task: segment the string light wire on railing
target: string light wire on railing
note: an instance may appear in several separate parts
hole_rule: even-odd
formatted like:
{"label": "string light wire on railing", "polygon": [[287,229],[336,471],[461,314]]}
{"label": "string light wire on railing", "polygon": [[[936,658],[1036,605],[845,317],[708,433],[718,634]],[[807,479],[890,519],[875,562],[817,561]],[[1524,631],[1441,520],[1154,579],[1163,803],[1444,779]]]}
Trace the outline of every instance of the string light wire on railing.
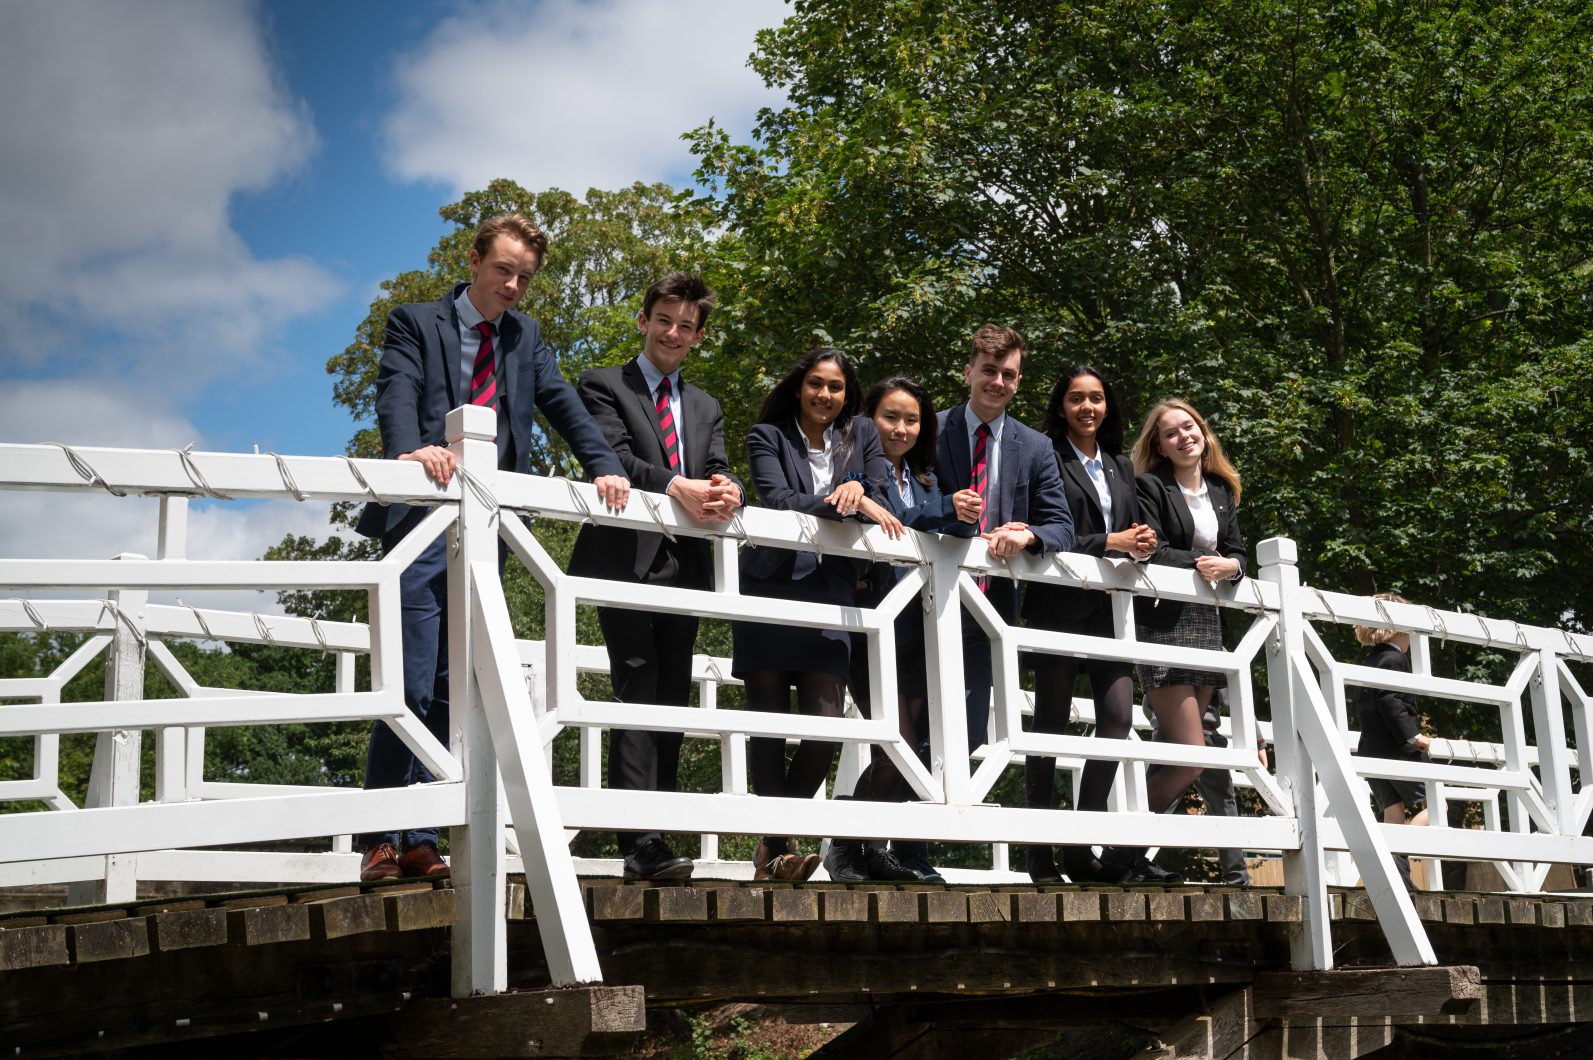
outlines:
{"label": "string light wire on railing", "polygon": [[303,502],[308,500],[308,495],[298,487],[290,471],[285,458],[273,451],[268,451],[266,455],[270,456],[274,459],[280,475],[284,483],[285,488],[290,492],[296,501]]}
{"label": "string light wire on railing", "polygon": [[114,601],[107,598],[101,601],[101,614],[109,613],[112,617],[113,625],[118,620],[131,632],[141,649],[147,647],[147,637],[145,633],[123,609]]}
{"label": "string light wire on railing", "polygon": [[817,535],[817,520],[803,512],[792,512],[797,519],[799,530],[799,539],[805,541],[811,545],[817,558],[822,560],[824,555],[822,545],[819,541]]}
{"label": "string light wire on railing", "polygon": [[555,480],[564,482],[568,490],[573,506],[580,511],[583,523],[592,523],[596,520],[590,506],[578,488],[578,484],[567,478],[560,476]]}
{"label": "string light wire on railing", "polygon": [[276,647],[276,640],[274,635],[264,617],[258,612],[251,611],[249,613],[253,618],[257,630],[268,644]]}
{"label": "string light wire on railing", "polygon": [[324,630],[319,620],[313,617],[309,619],[312,632],[321,647],[323,654],[330,654],[331,650]]}
{"label": "string light wire on railing", "polygon": [[501,517],[501,505],[489,487],[476,475],[461,466],[456,469],[456,473],[460,475],[466,486],[476,498],[489,512],[488,524],[493,527]]}
{"label": "string light wire on railing", "polygon": [[664,521],[659,505],[650,494],[642,493],[640,495],[648,512],[664,537],[671,543],[676,543],[677,540],[672,531]]}
{"label": "string light wire on railing", "polygon": [[1438,628],[1440,639],[1447,643],[1449,636],[1447,628],[1440,613],[1430,605],[1422,604],[1427,612],[1429,617]]}
{"label": "string light wire on railing", "polygon": [[213,633],[203,615],[197,607],[186,603],[178,596],[177,605],[189,608],[207,639],[218,642],[222,640]]}
{"label": "string light wire on railing", "polygon": [[1310,587],[1312,592],[1316,595],[1319,601],[1330,617],[1335,622],[1340,621],[1339,617],[1332,607],[1325,594],[1320,588],[1314,587]]}
{"label": "string light wire on railing", "polygon": [[91,484],[100,486],[114,496],[123,497],[127,495],[127,491],[112,485],[72,447],[64,443],[54,442],[43,443],[58,447],[63,451],[74,471]]}
{"label": "string light wire on railing", "polygon": [[341,457],[347,465],[350,472],[360,486],[373,501],[382,507],[388,507],[391,502],[376,491],[368,482],[351,457],[345,456]]}
{"label": "string light wire on railing", "polygon": [[16,602],[20,605],[26,616],[40,632],[49,632],[49,626],[30,601],[25,598],[16,598]]}
{"label": "string light wire on railing", "polygon": [[235,498],[211,487],[206,478],[198,466],[191,452],[193,442],[188,447],[170,450],[178,455],[182,463],[183,467],[191,482],[204,496],[214,499],[231,501]]}

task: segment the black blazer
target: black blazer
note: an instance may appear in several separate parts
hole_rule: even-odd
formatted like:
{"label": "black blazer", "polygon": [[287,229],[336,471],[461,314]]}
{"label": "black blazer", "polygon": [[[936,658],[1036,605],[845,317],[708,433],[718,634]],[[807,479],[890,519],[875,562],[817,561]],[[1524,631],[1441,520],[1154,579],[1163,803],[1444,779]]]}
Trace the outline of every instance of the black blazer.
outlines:
{"label": "black blazer", "polygon": [[[763,507],[794,511],[825,519],[841,519],[833,506],[824,502],[824,495],[814,493],[806,440],[795,418],[778,424],[762,423],[753,425],[747,441],[752,484]],[[888,485],[891,473],[872,420],[858,414],[851,419],[848,443],[837,443],[832,482],[837,487],[850,475],[859,475],[867,495],[880,502],[883,483]],[[813,552],[754,546],[742,549],[739,568],[743,576],[767,581],[778,577],[803,578],[815,570],[821,561]],[[860,561],[829,556],[822,563],[855,582],[864,564]]]}
{"label": "black blazer", "polygon": [[[461,284],[440,301],[397,306],[389,315],[377,380],[376,412],[385,458],[392,459],[428,445],[445,445],[445,415],[454,408],[470,402],[461,385],[461,347],[458,316],[453,302],[467,285]],[[512,309],[501,316],[496,346],[499,356],[499,422],[509,425],[499,431],[500,466],[521,473],[529,472],[530,442],[535,431],[535,410],[540,409],[573,451],[589,478],[625,474],[622,466],[572,386],[564,379],[534,320]],[[397,503],[384,507],[373,501],[365,506],[356,528],[363,536],[378,537],[397,526],[408,514],[411,506]]]}
{"label": "black blazer", "polygon": [[[582,375],[577,386],[583,402],[614,451],[635,488],[662,494],[676,472],[670,472],[654,403],[641,368],[635,359],[623,365],[590,370]],[[579,576],[645,581],[666,538],[660,533],[609,526],[585,525],[577,537],[568,571]],[[711,396],[687,382],[682,373],[679,387],[684,445],[679,473],[697,480],[720,474],[734,478],[724,447],[722,406]],[[678,536],[673,546],[683,577],[675,583],[696,588],[711,588],[711,542],[705,538]]]}
{"label": "black blazer", "polygon": [[[1137,487],[1142,521],[1156,530],[1159,546],[1149,562],[1191,569],[1200,555],[1214,555],[1238,560],[1241,576],[1245,568],[1245,549],[1239,527],[1231,490],[1221,479],[1208,475],[1204,479],[1217,517],[1218,529],[1217,547],[1213,552],[1194,548],[1193,518],[1169,463],[1164,463],[1153,470],[1137,477]],[[1174,626],[1184,607],[1182,602],[1140,597],[1136,599],[1136,621],[1153,629],[1166,630]]]}
{"label": "black blazer", "polygon": [[[1127,553],[1105,549],[1109,531],[1124,529],[1137,522],[1146,522],[1140,515],[1136,479],[1131,460],[1123,454],[1108,454],[1104,449],[1097,449],[1112,500],[1113,527],[1108,527],[1095,485],[1066,436],[1052,442],[1075,532],[1073,551],[1096,557],[1127,557]],[[1032,582],[1027,586],[1022,613],[1028,623],[1048,628],[1060,622],[1081,623],[1110,614],[1110,596],[1105,592]]]}
{"label": "black blazer", "polygon": [[[1370,757],[1420,760],[1425,756],[1409,743],[1420,731],[1415,695],[1404,691],[1357,686],[1354,693],[1360,730],[1359,754]],[[1383,643],[1372,647],[1363,665],[1407,674],[1413,671],[1408,654],[1391,643]]]}

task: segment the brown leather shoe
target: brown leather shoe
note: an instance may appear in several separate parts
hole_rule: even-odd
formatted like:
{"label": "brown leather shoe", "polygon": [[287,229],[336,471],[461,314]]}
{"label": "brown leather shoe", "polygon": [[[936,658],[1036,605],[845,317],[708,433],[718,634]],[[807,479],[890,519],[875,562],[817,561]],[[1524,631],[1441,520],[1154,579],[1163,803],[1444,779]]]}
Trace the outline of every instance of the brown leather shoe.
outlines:
{"label": "brown leather shoe", "polygon": [[753,877],[754,881],[761,881],[775,879],[771,870],[772,858],[767,847],[766,843],[760,841],[753,856],[754,873]]}
{"label": "brown leather shoe", "polygon": [[770,867],[775,880],[798,882],[809,879],[822,862],[818,854],[802,854],[788,853],[776,857]]}
{"label": "brown leather shoe", "polygon": [[397,866],[405,878],[446,878],[451,875],[449,866],[439,854],[435,846],[428,843],[422,843],[403,852],[397,859]]}
{"label": "brown leather shoe", "polygon": [[361,863],[360,878],[361,882],[371,882],[399,877],[402,873],[398,853],[392,843],[381,843],[367,850]]}

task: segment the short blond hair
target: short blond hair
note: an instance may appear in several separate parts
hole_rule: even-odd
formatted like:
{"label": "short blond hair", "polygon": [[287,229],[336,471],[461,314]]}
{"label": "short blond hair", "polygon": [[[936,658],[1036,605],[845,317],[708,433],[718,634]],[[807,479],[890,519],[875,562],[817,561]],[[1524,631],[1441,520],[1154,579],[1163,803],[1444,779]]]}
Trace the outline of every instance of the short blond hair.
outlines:
{"label": "short blond hair", "polygon": [[[1363,646],[1369,647],[1389,642],[1398,635],[1398,631],[1386,627],[1357,625],[1353,627],[1356,640]],[[1407,604],[1411,602],[1397,594],[1391,592],[1375,593],[1372,599],[1399,604]]]}
{"label": "short blond hair", "polygon": [[473,242],[473,249],[479,258],[486,258],[491,251],[493,243],[498,236],[505,235],[520,242],[536,253],[538,270],[544,262],[548,246],[547,236],[527,217],[521,214],[504,214],[492,217],[483,222],[478,229]]}

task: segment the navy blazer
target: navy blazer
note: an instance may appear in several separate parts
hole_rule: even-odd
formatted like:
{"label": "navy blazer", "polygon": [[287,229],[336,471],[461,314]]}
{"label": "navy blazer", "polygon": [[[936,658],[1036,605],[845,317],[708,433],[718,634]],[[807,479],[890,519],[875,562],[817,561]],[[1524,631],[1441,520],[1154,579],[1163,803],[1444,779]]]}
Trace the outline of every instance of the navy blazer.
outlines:
{"label": "navy blazer", "polygon": [[[1364,756],[1397,759],[1425,760],[1426,756],[1409,743],[1420,732],[1419,719],[1415,695],[1408,692],[1357,686],[1355,696],[1360,733],[1358,753]],[[1389,642],[1372,646],[1363,665],[1409,674],[1413,671],[1408,654]]]}
{"label": "navy blazer", "polygon": [[[781,423],[758,423],[751,428],[747,442],[752,482],[763,507],[800,512],[820,518],[838,520],[843,517],[813,489],[807,442],[795,418]],[[867,495],[879,502],[883,484],[889,484],[891,473],[872,420],[858,414],[851,419],[848,444],[837,443],[835,465],[832,471],[832,488],[843,483],[849,475],[859,475]],[[820,561],[814,552],[755,546],[742,549],[739,566],[743,576],[766,580],[781,576],[803,578],[816,569]],[[847,564],[845,576],[855,581],[861,562],[825,556],[823,564]]]}
{"label": "navy blazer", "polygon": [[[470,401],[462,386],[459,323],[454,301],[468,284],[459,284],[443,300],[397,306],[389,315],[377,381],[376,411],[385,457],[390,460],[428,445],[446,445],[445,418],[449,411]],[[535,322],[520,312],[509,310],[500,318],[496,346],[499,362],[499,422],[508,421],[508,430],[499,430],[500,466],[517,472],[528,473],[530,446],[535,428],[535,410],[540,409],[569,446],[590,478],[626,472],[574,389],[563,377]],[[378,537],[395,527],[408,513],[410,506],[397,503],[384,507],[372,501],[363,512],[356,528],[363,536]]]}
{"label": "navy blazer", "polygon": [[[1108,527],[1096,488],[1066,435],[1054,441],[1053,449],[1063,482],[1065,496],[1075,530],[1074,552],[1097,557],[1126,557],[1128,553],[1106,549],[1107,534],[1144,521],[1140,515],[1136,478],[1130,458],[1097,448],[1112,501],[1112,527]],[[1022,615],[1029,623],[1049,627],[1060,621],[1081,622],[1110,614],[1110,598],[1107,592],[1030,582],[1025,595]]]}
{"label": "navy blazer", "polygon": [[[591,370],[581,376],[578,387],[581,398],[616,454],[634,488],[662,494],[677,472],[670,471],[654,402],[641,367],[634,359],[622,365]],[[609,526],[585,525],[581,529],[573,549],[569,572],[581,576],[645,580],[665,539],[661,533]],[[682,372],[679,387],[683,438],[680,473],[691,479],[706,479],[715,474],[726,475],[746,492],[730,468],[723,437],[724,416],[718,400],[687,381]],[[676,553],[690,570],[695,587],[709,588],[704,579],[711,569],[709,539],[681,535],[675,542]]]}
{"label": "navy blazer", "polygon": [[[1193,569],[1199,555],[1215,555],[1238,560],[1241,577],[1245,568],[1245,548],[1239,527],[1232,493],[1225,481],[1207,474],[1204,481],[1217,517],[1218,529],[1217,548],[1213,551],[1195,549],[1193,518],[1169,463],[1164,462],[1152,471],[1137,476],[1137,484],[1141,513],[1144,521],[1156,531],[1159,543],[1150,563]],[[1172,629],[1182,611],[1183,602],[1139,597],[1136,601],[1136,620],[1156,630]]]}

